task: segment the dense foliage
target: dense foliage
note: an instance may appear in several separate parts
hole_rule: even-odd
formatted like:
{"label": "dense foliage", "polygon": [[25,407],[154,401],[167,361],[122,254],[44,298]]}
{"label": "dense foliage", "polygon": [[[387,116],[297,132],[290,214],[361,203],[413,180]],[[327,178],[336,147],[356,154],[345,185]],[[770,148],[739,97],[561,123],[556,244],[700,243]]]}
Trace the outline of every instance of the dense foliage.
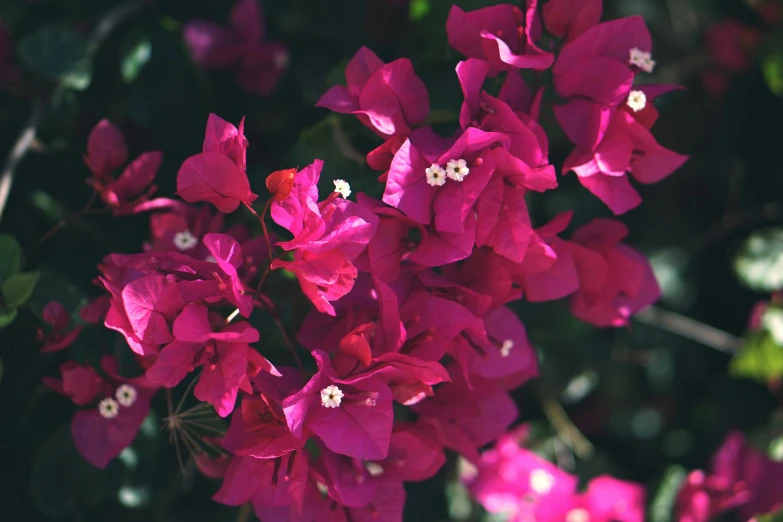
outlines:
{"label": "dense foliage", "polygon": [[783,505],[783,237],[778,156],[783,88],[783,6],[779,1],[529,0],[512,5],[486,1],[381,0],[340,2],[253,0],[198,5],[178,0],[13,0],[0,5],[0,125],[6,158],[0,176],[0,464],[4,517],[37,520],[192,520],[347,521],[381,520],[639,521],[776,520]]}

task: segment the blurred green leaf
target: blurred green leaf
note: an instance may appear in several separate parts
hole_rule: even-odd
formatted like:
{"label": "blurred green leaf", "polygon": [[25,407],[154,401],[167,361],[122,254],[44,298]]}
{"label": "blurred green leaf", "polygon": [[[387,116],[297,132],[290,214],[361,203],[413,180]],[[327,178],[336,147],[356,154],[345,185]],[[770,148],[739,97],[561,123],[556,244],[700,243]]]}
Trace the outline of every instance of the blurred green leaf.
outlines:
{"label": "blurred green leaf", "polygon": [[432,7],[430,0],[411,0],[409,7],[409,19],[412,21],[418,21],[425,17],[429,13]]}
{"label": "blurred green leaf", "polygon": [[753,517],[758,522],[783,522],[783,509],[778,510],[778,511],[764,515]]}
{"label": "blurred green leaf", "polygon": [[775,291],[783,288],[783,229],[775,228],[759,231],[750,236],[744,243],[734,262],[736,272],[742,282],[752,289],[763,292]]}
{"label": "blurred green leaf", "polygon": [[67,87],[77,90],[84,90],[90,85],[92,77],[92,55],[87,40],[78,33],[64,26],[52,25],[43,28],[27,36],[19,43],[18,50],[22,62],[33,72],[47,79],[58,82]]}
{"label": "blurred green leaf", "polygon": [[38,454],[32,465],[30,477],[30,490],[33,504],[51,520],[72,520],[82,505],[97,506],[116,486],[116,479],[112,470],[118,470],[118,463],[113,462],[106,471],[91,466],[77,451],[74,445],[70,431],[70,424],[61,425]]}
{"label": "blurred green leaf", "polygon": [[2,294],[6,305],[12,308],[16,308],[27,302],[32,295],[41,273],[35,270],[34,272],[23,272],[15,274],[6,280],[2,285]]}
{"label": "blurred green leaf", "polygon": [[674,502],[682,484],[686,477],[686,470],[681,466],[671,466],[667,469],[649,508],[649,520],[652,522],[670,522],[673,517]]}
{"label": "blurred green leaf", "polygon": [[4,328],[12,324],[16,317],[18,313],[17,308],[12,308],[8,309],[0,309],[0,329]]}
{"label": "blurred green leaf", "polygon": [[777,96],[783,96],[783,31],[777,31],[769,36],[764,43],[760,52],[760,58],[763,75],[770,90]]}
{"label": "blurred green leaf", "polygon": [[735,377],[749,378],[764,382],[770,378],[783,376],[783,347],[776,344],[772,336],[766,331],[752,333],[747,337],[746,342],[741,351],[730,363],[730,373]]}
{"label": "blurred green leaf", "polygon": [[0,234],[0,284],[2,283],[12,275],[18,273],[21,267],[21,259],[22,251],[20,245],[13,236],[6,234]]}
{"label": "blurred green leaf", "polygon": [[150,60],[152,53],[152,42],[147,36],[138,33],[130,35],[123,44],[122,54],[123,54],[120,66],[121,75],[126,83],[132,83],[137,79],[140,73]]}
{"label": "blurred green leaf", "polygon": [[783,312],[780,308],[769,306],[764,312],[761,319],[761,323],[764,329],[769,332],[772,337],[777,344],[783,346]]}
{"label": "blurred green leaf", "polygon": [[42,271],[39,280],[31,297],[29,304],[35,314],[41,318],[44,307],[51,301],[55,300],[61,303],[68,310],[72,311],[72,320],[81,321],[78,313],[81,308],[87,304],[87,300],[81,292],[66,279],[62,276],[48,271]]}

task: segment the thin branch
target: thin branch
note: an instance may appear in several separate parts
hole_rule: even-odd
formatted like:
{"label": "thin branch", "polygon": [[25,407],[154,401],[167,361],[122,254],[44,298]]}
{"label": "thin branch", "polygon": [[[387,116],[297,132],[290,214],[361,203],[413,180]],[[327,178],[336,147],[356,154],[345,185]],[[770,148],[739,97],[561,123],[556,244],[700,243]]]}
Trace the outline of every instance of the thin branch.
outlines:
{"label": "thin branch", "polygon": [[45,103],[41,100],[35,100],[29,117],[7,157],[0,178],[0,220],[2,218],[12,186],[16,169],[19,164],[29,151],[35,140],[38,125],[42,116]]}
{"label": "thin branch", "polygon": [[[0,221],[5,209],[13,183],[16,168],[34,144],[37,131],[44,109],[47,104],[45,100],[38,99],[33,102],[33,107],[30,115],[5,161],[0,178]],[[128,17],[139,11],[154,0],[135,0],[118,6],[107,13],[97,23],[89,38],[88,47],[90,53],[94,53],[106,39],[117,25]],[[55,96],[62,90],[60,85],[50,94],[50,98]]]}
{"label": "thin branch", "polygon": [[296,349],[289,337],[285,328],[275,310],[273,311],[274,317],[274,321],[277,327],[280,332],[287,347],[291,353],[300,371],[303,373],[305,372],[303,364],[296,351]]}
{"label": "thin branch", "polygon": [[656,307],[650,307],[634,316],[634,318],[644,323],[679,335],[725,353],[734,354],[741,348],[744,341],[740,338],[711,326],[679,314]]}
{"label": "thin branch", "polygon": [[240,507],[237,515],[236,522],[248,522],[251,513],[252,508],[252,504],[248,502],[244,504]]}
{"label": "thin branch", "polygon": [[586,459],[591,457],[594,452],[594,447],[590,442],[573,423],[560,403],[549,395],[545,393],[539,387],[539,397],[542,409],[546,417],[562,441],[573,450],[574,454],[581,459]]}
{"label": "thin branch", "polygon": [[[92,211],[92,207],[97,199],[97,192],[93,191],[90,198],[83,208],[77,212],[61,219],[43,236],[39,240],[35,247],[36,250],[40,248],[43,244],[53,237],[57,232],[73,221],[77,220],[82,217],[92,213],[102,212],[100,211]],[[109,209],[105,209],[105,211],[109,211]]]}
{"label": "thin branch", "polygon": [[687,253],[694,253],[710,246],[716,243],[733,232],[778,219],[783,214],[780,203],[774,202],[768,202],[768,203],[743,211],[724,215],[721,219],[708,228],[704,233],[699,235],[696,239],[682,248]]}

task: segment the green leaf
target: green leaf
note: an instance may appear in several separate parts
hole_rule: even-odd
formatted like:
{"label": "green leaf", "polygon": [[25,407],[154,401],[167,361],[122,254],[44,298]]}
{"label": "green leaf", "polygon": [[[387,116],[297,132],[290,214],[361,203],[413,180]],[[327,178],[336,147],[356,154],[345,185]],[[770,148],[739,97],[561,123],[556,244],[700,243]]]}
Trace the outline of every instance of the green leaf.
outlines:
{"label": "green leaf", "polygon": [[33,312],[40,318],[44,308],[49,302],[54,300],[60,302],[67,310],[72,311],[72,320],[76,322],[80,322],[79,310],[87,304],[87,300],[82,293],[65,278],[52,272],[41,271],[40,279],[30,300],[29,305]]}
{"label": "green leaf", "polygon": [[766,331],[751,333],[747,338],[745,344],[740,352],[730,363],[730,372],[733,377],[749,378],[764,382],[771,378],[783,376],[783,347],[776,344],[773,337]]}
{"label": "green leaf", "polygon": [[145,35],[136,34],[125,40],[123,45],[122,58],[120,66],[121,75],[126,83],[131,83],[135,81],[152,56],[152,41]]}
{"label": "green leaf", "polygon": [[412,21],[419,21],[425,17],[431,10],[432,6],[430,0],[411,0],[409,7],[409,19]]}
{"label": "green leaf", "polygon": [[777,31],[769,36],[763,44],[760,53],[760,58],[763,75],[770,90],[777,96],[783,96],[783,31]]}
{"label": "green leaf", "polygon": [[16,317],[18,313],[17,308],[4,309],[0,308],[0,329],[4,328],[12,324]]}
{"label": "green leaf", "polygon": [[19,244],[13,236],[6,234],[0,234],[0,285],[12,275],[16,274],[21,269],[21,262],[22,250]]}
{"label": "green leaf", "polygon": [[2,284],[2,294],[6,305],[12,308],[16,308],[28,301],[32,295],[40,276],[40,272],[37,271],[33,272],[23,272],[13,275]]}
{"label": "green leaf", "polygon": [[735,270],[743,283],[752,289],[762,292],[769,292],[783,289],[783,229],[773,228],[756,232],[746,240],[735,259]]}
{"label": "green leaf", "polygon": [[783,508],[775,512],[763,515],[754,517],[757,522],[783,522]]}
{"label": "green leaf", "polygon": [[72,520],[86,506],[99,506],[106,497],[116,491],[118,480],[117,473],[123,467],[114,461],[106,470],[98,469],[89,464],[77,451],[74,445],[69,423],[59,427],[52,437],[37,455],[31,466],[30,479],[30,491],[33,504],[51,520]]}
{"label": "green leaf", "polygon": [[649,520],[652,522],[670,522],[672,519],[674,503],[681,486],[686,477],[686,470],[681,466],[671,466],[667,469],[649,508]]}
{"label": "green leaf", "polygon": [[54,25],[45,27],[25,37],[19,44],[18,51],[22,62],[33,72],[45,78],[76,90],[84,90],[90,85],[92,77],[92,54],[86,39],[78,33],[64,26]]}

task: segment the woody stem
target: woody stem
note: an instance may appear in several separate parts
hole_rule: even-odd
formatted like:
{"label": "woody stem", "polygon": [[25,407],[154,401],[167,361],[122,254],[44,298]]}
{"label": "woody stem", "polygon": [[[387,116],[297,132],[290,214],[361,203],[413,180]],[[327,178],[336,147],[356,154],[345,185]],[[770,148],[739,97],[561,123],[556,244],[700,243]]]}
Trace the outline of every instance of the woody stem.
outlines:
{"label": "woody stem", "polygon": [[258,220],[261,226],[268,250],[268,254],[270,259],[270,264],[274,259],[273,254],[273,250],[271,244],[270,238],[266,224],[264,219],[271,203],[273,199],[269,199],[265,205],[260,215],[254,210],[250,204],[243,202],[245,206]]}
{"label": "woody stem", "polygon": [[63,218],[59,221],[45,234],[41,238],[36,245],[35,249],[39,248],[59,231],[71,222],[85,215],[89,214],[97,198],[97,191],[93,191],[88,201],[82,209],[70,215]]}
{"label": "woody stem", "polygon": [[288,335],[286,330],[279,317],[277,310],[272,310],[271,312],[273,315],[275,324],[280,332],[287,347],[291,353],[294,359],[297,366],[303,374],[305,372],[303,364],[296,351],[296,349]]}

